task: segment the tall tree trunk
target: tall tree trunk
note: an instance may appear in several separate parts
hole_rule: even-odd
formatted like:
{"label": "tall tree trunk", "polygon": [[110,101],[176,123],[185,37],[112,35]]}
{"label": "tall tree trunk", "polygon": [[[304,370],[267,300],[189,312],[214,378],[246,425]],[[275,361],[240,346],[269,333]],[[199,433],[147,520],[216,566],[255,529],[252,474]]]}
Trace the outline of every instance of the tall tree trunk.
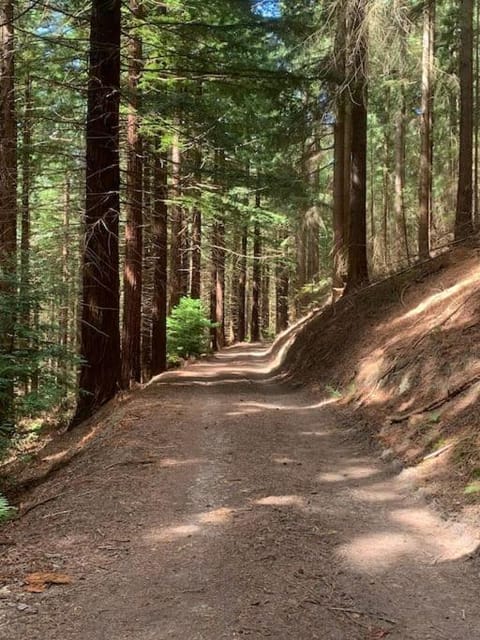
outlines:
{"label": "tall tree trunk", "polygon": [[320,267],[320,215],[318,203],[318,199],[320,194],[320,166],[322,162],[322,155],[319,130],[321,124],[314,122],[309,154],[311,155],[307,158],[307,170],[308,178],[312,195],[312,203],[307,215],[307,230],[308,236],[306,270],[307,280],[309,283],[317,281],[319,277]]}
{"label": "tall tree trunk", "polygon": [[218,223],[217,232],[217,246],[216,285],[216,313],[217,333],[217,347],[222,349],[225,345],[225,222],[223,214]]}
{"label": "tall tree trunk", "polygon": [[[261,283],[261,257],[262,249],[260,223],[257,216],[254,225],[253,254],[252,296],[251,325],[250,333],[252,342],[256,342],[260,341],[260,305]],[[259,209],[261,204],[259,192],[256,196],[256,208]]]}
{"label": "tall tree trunk", "polygon": [[154,197],[152,221],[152,237],[154,270],[153,275],[152,322],[151,351],[151,367],[153,375],[157,375],[166,369],[167,359],[166,329],[167,307],[167,227],[168,213],[167,209],[168,187],[167,156],[157,151],[155,155],[154,166]]}
{"label": "tall tree trunk", "polygon": [[191,287],[191,283],[189,282],[190,270],[190,250],[191,240],[189,234],[190,223],[189,218],[189,212],[182,209],[182,224],[180,240],[180,254],[181,258],[180,279],[180,286],[181,296],[184,297],[189,295]]}
{"label": "tall tree trunk", "polygon": [[270,269],[268,264],[264,263],[262,271],[262,280],[261,287],[262,285],[261,298],[261,332],[262,336],[268,336],[270,332]]}
{"label": "tall tree trunk", "polygon": [[[211,321],[217,325],[211,329],[212,349],[222,349],[225,345],[225,218],[223,212],[217,216],[212,225],[211,248],[211,271],[212,283],[211,281],[210,315]],[[222,184],[225,170],[225,154],[223,150],[215,151],[214,168],[216,182]]]}
{"label": "tall tree trunk", "polygon": [[475,63],[475,70],[474,74],[475,84],[474,113],[474,192],[473,196],[474,206],[474,230],[478,230],[480,222],[479,179],[480,163],[479,165],[480,155],[479,143],[480,123],[479,117],[480,99],[480,82],[479,78],[480,70],[480,54],[479,50],[480,42],[480,4],[477,2],[475,12],[475,28],[474,41]]}
{"label": "tall tree trunk", "polygon": [[344,157],[345,137],[345,97],[342,95],[337,97],[337,103],[336,120],[334,130],[334,184],[333,207],[333,232],[334,236],[333,245],[333,264],[332,287],[334,302],[340,297],[344,286],[346,257],[345,253],[345,195],[344,191],[345,173]]}
{"label": "tall tree trunk", "polygon": [[[190,294],[192,298],[201,298],[201,254],[202,232],[202,215],[198,204],[195,204],[192,214],[192,238],[191,249],[192,253],[191,258],[191,287]],[[195,158],[195,164],[194,177],[197,184],[199,184],[201,179],[201,157],[200,152],[196,149]]]}
{"label": "tall tree trunk", "polygon": [[353,125],[351,147],[351,188],[348,270],[346,287],[347,293],[368,284],[367,240],[366,206],[367,202],[367,64],[368,49],[365,20],[365,0],[353,0],[352,5],[352,31],[354,46],[353,65],[354,73],[351,89],[351,112]]}
{"label": "tall tree trunk", "polygon": [[320,233],[319,214],[317,206],[314,206],[310,212],[307,231],[308,235],[308,246],[307,244],[308,253],[306,267],[307,282],[313,282],[318,280],[320,268],[320,254],[319,239]]}
{"label": "tall tree trunk", "polygon": [[350,231],[351,209],[352,185],[352,139],[353,133],[352,110],[352,105],[351,100],[345,99],[345,125],[344,148],[344,236],[345,272],[344,283],[346,283],[348,268],[348,254]]}
{"label": "tall tree trunk", "polygon": [[388,87],[384,96],[386,111],[386,123],[384,127],[384,143],[383,147],[384,155],[383,164],[384,168],[383,175],[383,222],[382,227],[383,243],[383,259],[385,272],[388,272],[390,268],[391,257],[390,236],[390,229],[389,220],[391,213],[391,182],[392,168],[391,139],[389,121],[390,114],[395,111],[391,108],[390,91]]}
{"label": "tall tree trunk", "polygon": [[[8,356],[13,352],[16,315],[16,267],[17,245],[16,235],[17,213],[16,195],[17,187],[17,133],[15,107],[15,76],[14,59],[15,53],[14,30],[14,3],[10,0],[0,0],[0,204],[0,294],[2,304],[0,308],[0,355]],[[3,375],[0,384],[0,426],[12,424],[14,419],[13,411],[14,377],[8,370]]]}
{"label": "tall tree trunk", "polygon": [[296,300],[296,314],[298,318],[302,313],[302,302],[301,297],[302,290],[306,283],[306,232],[305,219],[303,211],[297,221],[297,225],[295,238],[296,242],[296,289],[297,293]]}
{"label": "tall tree trunk", "polygon": [[462,240],[473,234],[473,220],[472,215],[473,193],[472,177],[473,173],[473,111],[474,107],[473,92],[473,0],[460,0],[459,7],[460,39],[459,62],[460,94],[460,132],[458,185],[455,224],[455,240]]}
{"label": "tall tree trunk", "polygon": [[279,265],[277,272],[276,289],[276,332],[279,333],[287,328],[289,323],[288,310],[289,280],[288,269],[283,265]]}
{"label": "tall tree trunk", "polygon": [[435,22],[435,0],[428,0],[424,12],[422,68],[422,83],[420,129],[421,142],[419,176],[419,221],[418,236],[419,256],[421,260],[430,258],[431,240],[432,210],[432,136],[433,114],[433,66]]}
{"label": "tall tree trunk", "polygon": [[[32,169],[31,165],[32,147],[33,121],[32,81],[29,74],[25,80],[24,101],[24,115],[22,125],[22,143],[21,166],[22,179],[21,200],[20,273],[20,287],[19,291],[20,311],[20,324],[23,329],[30,328],[31,312],[31,281],[30,265],[31,221],[30,200],[32,184]],[[23,341],[23,348],[29,348],[31,340],[27,337]],[[28,392],[28,379],[27,376],[24,380],[24,391]]]}
{"label": "tall tree trunk", "polygon": [[212,242],[211,273],[211,297],[210,301],[211,319],[216,325],[212,330],[211,336],[212,340],[212,348],[215,350],[221,349],[225,344],[225,324],[224,320],[225,312],[225,223],[223,217],[213,221],[211,241]]}
{"label": "tall tree trunk", "polygon": [[[346,265],[346,203],[345,192],[346,170],[345,156],[346,116],[346,98],[344,90],[338,89],[336,97],[336,115],[334,129],[334,167],[333,190],[333,257],[332,294],[334,302],[340,297],[343,291]],[[346,22],[345,1],[337,3],[337,26],[335,42],[335,68],[340,77],[344,77],[346,66]]]}
{"label": "tall tree trunk", "polygon": [[80,391],[74,424],[85,418],[114,396],[118,388],[120,369],[119,302],[119,254],[118,250],[120,173],[119,162],[120,47],[121,23],[121,0],[112,0],[106,4],[103,0],[93,0],[91,17],[90,52],[86,138],[86,197],[82,308],[81,343],[80,351],[83,360],[80,373]]}
{"label": "tall tree trunk", "polygon": [[61,364],[61,374],[60,383],[66,390],[68,387],[68,360],[66,356],[69,346],[69,315],[70,293],[70,220],[71,198],[71,188],[70,177],[68,173],[65,177],[63,211],[63,232],[62,255],[62,289],[61,306],[59,326],[60,328],[60,340],[64,353]]}
{"label": "tall tree trunk", "polygon": [[[210,319],[211,323],[216,323],[217,301],[217,261],[216,254],[217,232],[217,222],[214,220],[212,224],[211,237],[210,235],[211,247],[210,272]],[[212,324],[210,331],[210,346],[213,351],[217,351],[219,346],[218,343],[217,327]]]}
{"label": "tall tree trunk", "polygon": [[[285,257],[277,259],[276,274],[276,332],[279,333],[288,327],[289,317],[288,309],[289,287],[289,270],[288,263]],[[282,234],[282,240],[286,240],[288,237],[288,231],[284,230]]]}
{"label": "tall tree trunk", "polygon": [[171,227],[170,250],[169,287],[169,307],[170,311],[178,304],[182,295],[182,258],[184,249],[183,245],[184,229],[183,211],[179,201],[181,194],[181,153],[179,143],[178,135],[175,136],[172,146],[171,154],[172,168],[171,172],[172,180],[172,195],[174,202],[171,207]]}
{"label": "tall tree trunk", "polygon": [[152,148],[144,139],[143,154],[143,263],[142,288],[142,318],[141,341],[141,360],[142,382],[148,382],[151,377],[151,342],[152,320],[153,276],[152,216],[152,204],[153,200],[152,193],[153,179],[152,181],[153,157],[151,152]]}
{"label": "tall tree trunk", "polygon": [[31,182],[32,174],[31,167],[33,122],[32,115],[32,85],[31,76],[26,77],[24,99],[25,100],[24,115],[22,126],[22,148],[21,163],[22,179],[21,202],[21,245],[20,268],[20,297],[22,308],[22,316],[21,321],[23,326],[28,326],[29,320],[30,244],[30,233],[31,229],[30,208]]}
{"label": "tall tree trunk", "polygon": [[246,337],[246,294],[247,272],[248,231],[248,223],[247,221],[242,225],[241,248],[241,256],[239,262],[238,291],[238,317],[237,321],[238,331],[238,341],[241,342],[245,341]]}
{"label": "tall tree trunk", "polygon": [[121,375],[123,388],[128,389],[133,383],[141,381],[141,328],[142,294],[143,228],[143,144],[139,129],[140,125],[138,112],[140,104],[139,86],[142,70],[142,43],[138,34],[136,21],[143,17],[143,8],[141,0],[129,0],[129,8],[135,22],[133,26],[134,32],[130,37],[129,50],[129,72],[128,83],[130,103],[127,124],[127,167],[125,245],[124,286]]}
{"label": "tall tree trunk", "polygon": [[202,218],[200,209],[196,206],[194,207],[192,218],[192,266],[191,289],[191,298],[201,298],[201,248],[202,226]]}
{"label": "tall tree trunk", "polygon": [[404,252],[409,265],[410,263],[410,257],[408,233],[405,206],[405,135],[406,107],[405,92],[403,85],[400,90],[400,107],[396,115],[395,128],[395,141],[394,184],[395,194],[394,198],[395,218],[398,238],[403,237]]}

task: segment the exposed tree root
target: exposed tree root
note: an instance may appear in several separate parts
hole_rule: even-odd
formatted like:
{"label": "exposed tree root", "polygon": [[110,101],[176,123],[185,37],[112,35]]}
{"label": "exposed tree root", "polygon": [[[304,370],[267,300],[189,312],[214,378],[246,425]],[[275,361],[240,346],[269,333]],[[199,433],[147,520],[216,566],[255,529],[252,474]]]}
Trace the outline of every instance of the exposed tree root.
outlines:
{"label": "exposed tree root", "polygon": [[401,415],[395,415],[390,417],[390,421],[393,423],[400,423],[414,416],[434,410],[448,402],[468,389],[476,383],[480,381],[480,374],[476,374],[476,375],[451,390],[443,397],[423,406]]}

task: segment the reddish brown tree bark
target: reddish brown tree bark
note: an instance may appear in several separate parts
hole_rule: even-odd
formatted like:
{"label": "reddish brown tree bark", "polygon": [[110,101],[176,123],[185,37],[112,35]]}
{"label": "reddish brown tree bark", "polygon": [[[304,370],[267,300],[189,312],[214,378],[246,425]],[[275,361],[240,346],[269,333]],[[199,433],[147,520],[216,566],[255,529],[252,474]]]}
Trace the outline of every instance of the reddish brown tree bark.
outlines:
{"label": "reddish brown tree bark", "polygon": [[400,107],[396,115],[395,122],[395,162],[394,177],[395,195],[394,199],[395,215],[398,240],[399,245],[401,245],[400,238],[403,237],[404,254],[409,265],[410,263],[410,255],[408,231],[405,204],[405,175],[406,171],[405,164],[406,134],[406,105],[405,90],[403,86],[400,89]]}
{"label": "reddish brown tree bark", "polygon": [[[192,298],[201,298],[201,254],[202,232],[202,216],[199,206],[196,204],[193,209],[192,216],[191,251],[191,279],[190,294]],[[194,174],[195,182],[199,185],[201,178],[201,156],[199,151],[195,149],[194,168]]]}
{"label": "reddish brown tree bark", "polygon": [[212,251],[211,288],[210,310],[211,321],[217,325],[211,331],[212,344],[212,348],[216,350],[225,346],[225,243],[225,223],[222,216],[218,220],[214,221],[212,229]]}
{"label": "reddish brown tree bark", "polygon": [[[261,253],[262,249],[260,224],[257,218],[254,224],[253,255],[252,295],[251,324],[250,331],[252,343],[260,341],[260,305],[261,283]],[[261,205],[260,194],[256,194],[256,206],[258,210]]]}
{"label": "reddish brown tree bark", "polygon": [[279,264],[277,268],[276,277],[276,332],[278,333],[284,330],[288,327],[289,320],[288,313],[289,280],[288,268],[283,264]]}
{"label": "reddish brown tree bark", "polygon": [[60,336],[60,341],[62,346],[65,351],[64,361],[60,363],[61,369],[61,375],[59,379],[59,384],[68,390],[68,360],[65,356],[69,346],[69,312],[70,290],[70,221],[71,199],[71,186],[70,177],[67,172],[65,178],[63,208],[63,231],[62,254],[62,303],[59,320]]}
{"label": "reddish brown tree bark", "polygon": [[170,250],[169,287],[169,309],[172,310],[179,302],[183,292],[182,289],[183,283],[182,278],[183,256],[184,248],[183,243],[184,231],[183,227],[184,223],[182,208],[179,201],[181,194],[181,154],[178,137],[177,135],[172,145],[171,156],[172,169],[171,170],[172,192],[172,197],[175,201],[171,208],[171,227]]}
{"label": "reddish brown tree bark", "polygon": [[[346,117],[346,97],[343,90],[338,90],[336,98],[336,110],[334,130],[334,167],[333,190],[333,233],[334,237],[333,256],[332,290],[334,302],[342,294],[344,285],[346,265],[346,205],[345,190],[346,174],[345,151]],[[341,78],[345,74],[346,62],[346,18],[345,3],[342,1],[337,4],[337,27],[335,43],[335,67]]]}
{"label": "reddish brown tree bark", "polygon": [[[16,266],[17,246],[16,233],[17,211],[16,197],[17,185],[17,133],[15,107],[15,73],[14,60],[15,52],[13,10],[14,3],[10,0],[1,0],[0,5],[0,293],[2,305],[0,309],[0,354],[9,355],[14,347],[16,292]],[[13,423],[13,400],[14,392],[13,375],[7,371],[2,377],[0,385],[0,425]]]}
{"label": "reddish brown tree bark", "polygon": [[166,329],[167,309],[167,248],[168,244],[167,233],[167,221],[168,217],[167,204],[168,193],[167,176],[167,157],[157,152],[155,156],[154,173],[154,200],[152,222],[152,235],[154,268],[153,285],[152,314],[151,359],[152,374],[157,375],[166,369],[167,359]]}
{"label": "reddish brown tree bark", "polygon": [[201,298],[201,249],[202,227],[202,218],[200,209],[196,206],[193,211],[192,220],[192,248],[191,291],[191,298]]}
{"label": "reddish brown tree bark", "polygon": [[[32,184],[32,165],[31,161],[32,153],[33,117],[32,83],[30,75],[26,76],[24,92],[24,113],[21,127],[22,133],[22,151],[20,160],[22,180],[21,191],[20,249],[19,311],[20,326],[24,329],[30,327],[31,315],[31,272],[30,257],[31,235],[31,213],[30,200]],[[21,347],[27,349],[32,347],[31,340],[28,336],[23,338]],[[23,382],[25,394],[29,389],[29,376],[25,376]]]}
{"label": "reddish brown tree bark", "polygon": [[83,360],[79,379],[80,391],[73,425],[92,414],[95,410],[114,396],[117,391],[120,372],[119,295],[119,260],[118,249],[120,177],[119,160],[120,49],[121,21],[121,0],[93,0],[91,15],[90,50],[86,136],[86,196],[81,335],[80,353]]}
{"label": "reddish brown tree bark", "polygon": [[355,43],[354,47],[353,66],[354,72],[351,89],[352,139],[351,137],[351,183],[349,248],[346,293],[368,284],[367,239],[367,214],[366,210],[367,192],[367,62],[368,49],[365,20],[365,0],[354,0],[351,7],[352,15],[352,34]]}
{"label": "reddish brown tree bark", "polygon": [[474,111],[473,72],[473,0],[461,0],[459,7],[460,38],[459,55],[460,103],[460,132],[458,185],[455,224],[455,240],[464,240],[473,233],[473,217],[472,213],[473,197],[473,115]]}
{"label": "reddish brown tree bark", "polygon": [[421,260],[430,258],[431,240],[432,210],[432,160],[433,96],[433,70],[434,48],[435,18],[435,0],[428,0],[424,10],[423,48],[422,59],[422,81],[421,104],[420,134],[421,140],[419,176],[419,217],[418,238],[419,256]]}
{"label": "reddish brown tree bark", "polygon": [[32,82],[30,76],[28,76],[25,83],[24,101],[25,100],[23,123],[22,121],[22,143],[21,166],[22,179],[21,198],[21,245],[20,268],[20,295],[22,318],[22,325],[28,326],[30,313],[29,293],[30,283],[30,247],[31,221],[30,202],[32,175],[31,166],[32,144],[33,121],[32,112]]}
{"label": "reddish brown tree bark", "polygon": [[[14,62],[15,50],[13,14],[13,2],[9,0],[0,0],[0,203],[0,267],[3,273],[14,275],[15,270],[17,245],[16,238],[17,209],[16,200],[17,178],[17,131],[15,107],[15,66]],[[6,285],[2,276],[0,283],[3,290]]]}
{"label": "reddish brown tree bark", "polygon": [[[288,327],[289,319],[289,269],[287,257],[285,256],[278,259],[276,267],[275,280],[276,312],[276,332],[278,333],[284,330]],[[285,228],[280,237],[285,242],[288,237],[288,232]],[[282,251],[286,252],[285,247]]]}
{"label": "reddish brown tree bark", "polygon": [[238,316],[237,321],[238,341],[241,342],[245,341],[246,337],[246,294],[247,272],[248,231],[248,222],[247,222],[242,226],[241,247],[241,254],[239,262],[238,288],[237,295],[237,300],[238,308],[237,312]]}
{"label": "reddish brown tree bark", "polygon": [[[139,129],[140,124],[138,112],[140,104],[139,83],[142,71],[142,42],[137,32],[130,36],[129,53],[128,91],[130,102],[127,123],[127,147],[126,208],[125,243],[124,286],[122,339],[122,357],[121,370],[122,386],[127,389],[135,382],[141,382],[141,304],[142,300],[143,222],[143,144]],[[138,0],[129,0],[129,7],[134,21],[142,18],[143,14],[142,2]]]}
{"label": "reddish brown tree bark", "polygon": [[141,341],[141,358],[142,382],[147,382],[151,377],[151,340],[152,318],[153,278],[153,258],[152,235],[152,208],[153,198],[152,194],[153,180],[152,181],[153,166],[151,148],[144,139],[143,158],[143,253],[142,298],[142,318]]}
{"label": "reddish brown tree bark", "polygon": [[268,264],[264,263],[262,273],[261,310],[261,336],[268,336],[270,331],[270,269]]}

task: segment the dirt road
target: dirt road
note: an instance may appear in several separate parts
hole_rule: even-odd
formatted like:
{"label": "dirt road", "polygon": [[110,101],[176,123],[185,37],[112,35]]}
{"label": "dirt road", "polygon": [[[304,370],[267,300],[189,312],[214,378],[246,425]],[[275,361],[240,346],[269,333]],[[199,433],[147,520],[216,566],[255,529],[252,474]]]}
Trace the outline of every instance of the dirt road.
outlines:
{"label": "dirt road", "polygon": [[[13,544],[0,546],[0,638],[7,640],[218,640],[239,638],[287,640],[381,640],[480,640],[480,565],[475,552],[478,541],[463,525],[442,520],[419,496],[397,471],[383,464],[355,428],[354,418],[343,415],[332,405],[270,377],[268,355],[257,346],[227,350],[214,360],[162,377],[137,394],[113,420],[114,424],[67,467],[35,491],[31,501],[57,496],[0,532]],[[67,574],[74,579],[71,585],[54,586],[40,594],[25,593],[23,579],[29,572],[49,570]]]}

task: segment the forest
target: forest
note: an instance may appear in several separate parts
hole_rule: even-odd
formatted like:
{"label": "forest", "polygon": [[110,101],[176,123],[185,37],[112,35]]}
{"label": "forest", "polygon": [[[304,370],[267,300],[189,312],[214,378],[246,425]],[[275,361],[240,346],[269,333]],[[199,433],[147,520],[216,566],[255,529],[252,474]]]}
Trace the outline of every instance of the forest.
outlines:
{"label": "forest", "polygon": [[0,637],[5,627],[9,640],[35,636],[55,640],[219,640],[244,637],[310,640],[476,639],[480,629],[478,527],[480,512],[480,321],[480,2],[463,0],[0,0],[0,611]]}
{"label": "forest", "polygon": [[183,316],[196,312],[212,322],[210,347],[215,349],[234,342],[268,340],[332,293],[334,299],[424,259],[472,234],[479,218],[478,17],[471,2],[335,1],[251,2],[247,1],[181,2],[41,2],[2,2],[0,150],[0,242],[1,266],[0,420],[2,436],[8,441],[22,421],[55,412],[82,420],[114,395],[163,371],[167,365],[166,318],[185,296]]}

